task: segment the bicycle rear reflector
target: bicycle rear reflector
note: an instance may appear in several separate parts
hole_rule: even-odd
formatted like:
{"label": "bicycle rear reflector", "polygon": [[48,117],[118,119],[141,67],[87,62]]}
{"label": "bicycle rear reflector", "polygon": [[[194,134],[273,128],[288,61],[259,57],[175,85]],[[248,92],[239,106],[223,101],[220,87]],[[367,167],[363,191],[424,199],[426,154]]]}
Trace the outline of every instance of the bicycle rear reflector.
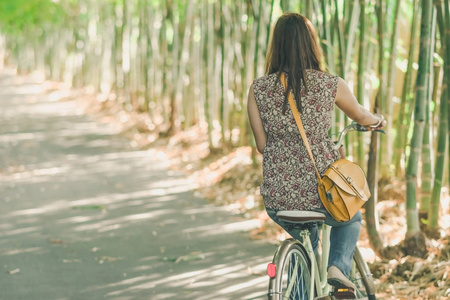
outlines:
{"label": "bicycle rear reflector", "polygon": [[268,276],[272,278],[276,276],[276,265],[272,264],[274,263],[269,263],[267,267],[267,272]]}

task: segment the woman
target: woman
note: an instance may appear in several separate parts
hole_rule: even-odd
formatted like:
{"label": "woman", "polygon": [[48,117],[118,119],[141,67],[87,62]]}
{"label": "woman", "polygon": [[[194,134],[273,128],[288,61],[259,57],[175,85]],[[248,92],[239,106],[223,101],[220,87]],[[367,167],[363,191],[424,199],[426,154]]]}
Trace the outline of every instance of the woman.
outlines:
{"label": "woman", "polygon": [[[280,74],[284,73],[287,79],[287,90],[292,92],[304,126],[317,167],[322,176],[332,163],[340,158],[339,152],[333,149],[333,144],[327,133],[331,125],[331,118],[335,104],[351,119],[371,130],[384,127],[386,123],[382,116],[373,114],[359,104],[343,79],[325,72],[323,66],[323,57],[316,33],[310,21],[300,14],[286,13],[280,17],[275,26],[266,61],[266,76],[256,79],[251,86],[248,98],[248,112],[258,151],[263,154],[263,180],[261,186],[261,192],[268,215],[295,238],[300,238],[298,230],[290,228],[276,217],[277,210],[316,210],[327,214],[326,223],[331,226],[330,249],[328,269],[328,281],[332,286],[355,288],[354,284],[348,279],[354,250],[359,237],[362,216],[359,211],[349,222],[336,222],[324,209],[318,194],[318,184],[313,165],[301,138],[287,99],[288,94],[280,81]],[[317,227],[310,235],[315,249],[318,243]]]}

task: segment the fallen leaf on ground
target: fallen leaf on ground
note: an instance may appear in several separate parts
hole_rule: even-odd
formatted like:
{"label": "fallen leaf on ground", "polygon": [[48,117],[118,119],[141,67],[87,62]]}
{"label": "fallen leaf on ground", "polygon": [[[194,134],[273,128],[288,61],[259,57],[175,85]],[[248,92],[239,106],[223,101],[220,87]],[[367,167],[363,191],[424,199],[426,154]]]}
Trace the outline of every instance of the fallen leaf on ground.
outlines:
{"label": "fallen leaf on ground", "polygon": [[191,254],[180,256],[177,258],[170,258],[166,257],[162,258],[166,261],[170,261],[173,262],[178,263],[182,261],[190,261],[201,260],[205,259],[205,255],[203,253],[199,252],[192,252]]}
{"label": "fallen leaf on ground", "polygon": [[82,261],[78,259],[70,259],[72,260],[67,259],[63,259],[63,263],[78,263]]}
{"label": "fallen leaf on ground", "polygon": [[107,263],[118,261],[116,260],[121,260],[124,258],[118,257],[112,257],[106,256],[102,256],[99,258],[96,257],[95,260],[97,260],[99,264],[103,264],[105,262],[109,262]]}
{"label": "fallen leaf on ground", "polygon": [[63,244],[64,242],[62,240],[58,239],[49,239],[49,241],[53,244]]}

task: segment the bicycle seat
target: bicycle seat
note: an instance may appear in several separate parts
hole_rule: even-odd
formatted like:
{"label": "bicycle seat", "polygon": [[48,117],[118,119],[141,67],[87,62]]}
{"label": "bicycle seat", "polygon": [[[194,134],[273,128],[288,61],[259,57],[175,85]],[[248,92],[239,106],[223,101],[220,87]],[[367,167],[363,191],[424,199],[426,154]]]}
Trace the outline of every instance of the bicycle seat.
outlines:
{"label": "bicycle seat", "polygon": [[289,210],[285,211],[278,211],[277,213],[277,217],[281,220],[286,221],[291,223],[302,224],[318,222],[324,222],[326,218],[325,214],[321,213],[322,212],[308,211],[302,211]]}

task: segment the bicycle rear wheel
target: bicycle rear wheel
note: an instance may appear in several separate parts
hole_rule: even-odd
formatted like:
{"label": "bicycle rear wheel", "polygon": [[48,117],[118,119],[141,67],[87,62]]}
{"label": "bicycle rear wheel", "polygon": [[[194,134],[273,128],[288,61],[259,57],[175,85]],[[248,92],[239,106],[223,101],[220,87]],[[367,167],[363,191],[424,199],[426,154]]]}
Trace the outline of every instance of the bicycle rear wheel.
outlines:
{"label": "bicycle rear wheel", "polygon": [[275,265],[276,273],[270,280],[268,298],[270,300],[307,300],[314,291],[311,291],[311,281],[310,268],[311,264],[308,256],[305,250],[298,241],[291,239],[286,239],[277,251],[272,264]]}
{"label": "bicycle rear wheel", "polygon": [[349,278],[356,286],[356,299],[360,299],[375,300],[376,298],[375,294],[376,292],[375,286],[372,275],[365,261],[362,256],[360,251],[358,247],[356,247],[353,257],[354,263],[351,270]]}

